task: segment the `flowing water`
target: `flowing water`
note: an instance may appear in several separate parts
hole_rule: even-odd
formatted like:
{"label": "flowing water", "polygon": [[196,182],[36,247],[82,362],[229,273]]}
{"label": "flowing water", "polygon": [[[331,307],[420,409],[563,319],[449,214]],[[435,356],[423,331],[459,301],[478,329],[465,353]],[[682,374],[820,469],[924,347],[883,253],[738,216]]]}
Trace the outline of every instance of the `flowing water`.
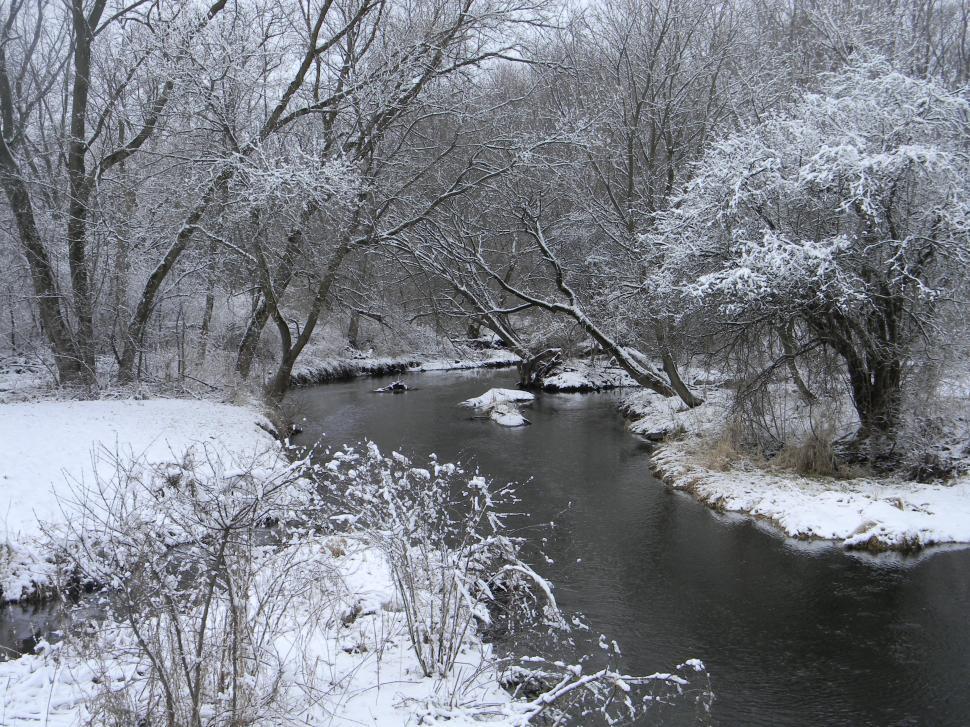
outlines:
{"label": "flowing water", "polygon": [[[514,372],[417,373],[403,377],[416,390],[397,395],[371,393],[380,384],[368,378],[293,391],[286,401],[291,416],[305,428],[297,442],[336,445],[372,439],[383,449],[473,463],[497,480],[516,480],[528,524],[555,526],[523,529],[554,563],[536,559],[538,570],[555,582],[560,607],[583,613],[594,634],[603,633],[621,643],[624,669],[634,674],[666,671],[690,657],[702,658],[710,672],[714,691],[713,722],[722,725],[970,725],[970,550],[936,549],[917,558],[846,553],[837,546],[790,541],[750,518],[721,515],[656,481],[648,471],[648,445],[627,432],[616,410],[616,394],[542,394],[527,412],[533,426],[510,430],[472,416],[457,403],[495,386],[514,386]],[[687,722],[687,716],[674,714],[671,722]]]}

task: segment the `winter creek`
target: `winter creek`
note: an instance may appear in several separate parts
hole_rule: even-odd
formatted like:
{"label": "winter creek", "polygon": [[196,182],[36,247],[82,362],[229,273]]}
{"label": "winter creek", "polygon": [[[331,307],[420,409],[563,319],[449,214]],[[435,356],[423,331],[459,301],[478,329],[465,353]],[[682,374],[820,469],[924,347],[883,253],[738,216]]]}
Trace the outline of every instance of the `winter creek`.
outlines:
{"label": "winter creek", "polygon": [[[395,448],[420,460],[433,451],[442,460],[474,464],[498,481],[518,480],[519,510],[530,515],[522,525],[556,522],[554,528],[523,530],[530,538],[548,538],[542,549],[555,563],[535,562],[537,569],[556,584],[557,599],[566,612],[583,612],[594,639],[601,632],[620,643],[625,671],[644,674],[669,670],[689,657],[701,658],[708,667],[715,695],[713,718],[718,725],[963,725],[970,723],[970,549],[935,549],[915,558],[847,553],[834,545],[791,541],[749,518],[721,515],[662,485],[648,471],[649,446],[627,431],[615,408],[617,394],[544,394],[525,412],[534,425],[512,430],[478,419],[456,404],[493,387],[514,387],[514,371],[415,373],[403,378],[417,390],[398,395],[371,393],[387,380],[361,379],[296,390],[285,401],[289,414],[305,428],[297,443],[321,441],[328,446],[373,439],[386,453]],[[693,712],[668,715],[666,723],[689,724]]]}

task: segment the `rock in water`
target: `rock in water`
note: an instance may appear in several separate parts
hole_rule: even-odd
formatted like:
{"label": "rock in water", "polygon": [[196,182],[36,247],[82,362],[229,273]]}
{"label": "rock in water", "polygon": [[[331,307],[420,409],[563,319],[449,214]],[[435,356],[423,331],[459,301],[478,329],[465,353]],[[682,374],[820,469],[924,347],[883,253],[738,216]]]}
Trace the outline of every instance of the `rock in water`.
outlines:
{"label": "rock in water", "polygon": [[491,407],[489,411],[489,417],[498,424],[508,427],[517,427],[531,424],[531,422],[523,416],[515,405],[503,403]]}
{"label": "rock in water", "polygon": [[490,409],[500,404],[517,403],[531,403],[536,397],[530,392],[514,389],[495,388],[489,390],[483,395],[463,401],[460,405],[482,409]]}

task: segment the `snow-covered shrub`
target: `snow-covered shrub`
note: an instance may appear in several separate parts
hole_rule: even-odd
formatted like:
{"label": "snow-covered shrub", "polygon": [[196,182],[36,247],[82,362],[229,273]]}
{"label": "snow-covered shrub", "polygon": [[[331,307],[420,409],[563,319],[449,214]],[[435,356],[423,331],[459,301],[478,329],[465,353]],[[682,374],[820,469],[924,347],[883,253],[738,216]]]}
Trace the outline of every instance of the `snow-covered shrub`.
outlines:
{"label": "snow-covered shrub", "polygon": [[499,617],[507,622],[540,620],[551,627],[566,627],[548,583],[518,557],[519,541],[505,534],[503,509],[513,501],[511,487],[496,487],[482,475],[466,473],[459,465],[439,463],[434,457],[422,468],[397,452],[386,458],[372,442],[362,451],[347,449],[335,453],[319,474],[335,499],[336,519],[364,530],[387,557],[402,607],[407,617],[411,645],[426,676],[447,676],[470,636]]}
{"label": "snow-covered shrub", "polygon": [[[552,646],[563,636],[568,642],[571,627],[558,607],[549,584],[519,557],[520,541],[505,534],[503,510],[516,502],[510,486],[498,486],[479,474],[466,472],[459,465],[440,463],[433,455],[422,467],[397,452],[385,457],[372,442],[362,449],[343,448],[319,468],[318,477],[332,497],[332,520],[363,534],[385,554],[406,622],[410,644],[424,674],[446,682],[456,668],[460,655],[474,645],[476,632],[504,633],[509,648],[526,629],[532,645],[545,640]],[[631,723],[665,704],[685,699],[694,700],[700,717],[708,713],[712,697],[704,665],[695,659],[678,666],[676,672],[639,676],[626,675],[617,667],[618,645],[601,637],[600,643],[606,654],[606,662],[587,653],[571,664],[560,659],[531,656],[507,659],[500,679],[515,700],[506,705],[468,705],[460,711],[450,707],[446,713],[430,704],[427,718],[462,715],[509,725],[542,724],[588,724],[592,718],[611,724]]]}
{"label": "snow-covered shrub", "polygon": [[90,705],[97,724],[256,725],[283,711],[288,663],[277,648],[281,619],[307,579],[308,554],[296,547],[273,547],[265,524],[295,519],[312,503],[307,480],[301,479],[301,466],[269,468],[261,457],[242,462],[212,448],[187,452],[181,461],[155,467],[141,460],[116,460],[115,477],[77,488],[66,533],[58,533],[61,555],[84,580],[105,586],[109,599],[108,618],[86,647],[88,655],[109,654],[108,667],[120,674],[104,681],[102,693]]}
{"label": "snow-covered shrub", "polygon": [[536,658],[524,659],[521,665],[510,668],[504,678],[513,695],[525,701],[516,703],[518,713],[530,724],[639,724],[652,716],[651,722],[663,723],[662,709],[672,704],[689,700],[694,705],[694,724],[709,724],[714,697],[705,665],[700,660],[691,659],[677,666],[675,671],[644,676],[632,676],[618,671],[612,662],[620,654],[616,642],[609,642],[601,635],[599,645],[608,655],[609,663],[601,668],[586,670],[583,664],[567,664],[561,661]]}
{"label": "snow-covered shrub", "polygon": [[900,464],[908,477],[921,482],[928,482],[945,479],[964,474],[970,469],[970,417],[966,411],[966,401],[954,402],[944,400],[936,402],[932,408],[913,407],[908,410],[897,438],[897,447]]}
{"label": "snow-covered shrub", "polygon": [[614,664],[617,646],[608,647],[607,664],[587,654],[570,663],[555,659],[502,657],[483,637],[503,635],[512,651],[518,634],[568,634],[549,585],[518,557],[519,542],[503,532],[501,507],[513,503],[511,491],[434,458],[422,469],[398,454],[384,458],[373,444],[361,452],[344,448],[325,465],[287,464],[263,455],[241,462],[210,448],[194,448],[163,465],[115,457],[114,476],[75,487],[73,501],[63,504],[74,515],[65,528],[49,532],[59,560],[68,562],[81,579],[102,585],[107,612],[55,645],[42,644],[28,666],[48,676],[59,706],[67,699],[80,722],[93,725],[157,724],[222,727],[324,723],[338,715],[356,720],[374,709],[373,697],[390,678],[396,686],[381,699],[395,720],[467,719],[509,725],[540,723],[584,724],[595,714],[611,723],[629,722],[670,700],[695,699],[703,712],[711,700],[702,665],[690,661],[671,673],[640,677],[623,674]]}

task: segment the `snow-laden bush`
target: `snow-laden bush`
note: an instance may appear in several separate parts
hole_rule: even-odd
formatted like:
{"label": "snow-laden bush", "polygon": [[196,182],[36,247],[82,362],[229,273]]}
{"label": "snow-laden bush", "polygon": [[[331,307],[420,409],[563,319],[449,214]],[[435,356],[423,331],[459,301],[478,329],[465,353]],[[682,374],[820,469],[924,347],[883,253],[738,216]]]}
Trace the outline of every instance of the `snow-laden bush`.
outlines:
{"label": "snow-laden bush", "polygon": [[196,448],[162,466],[115,457],[114,476],[75,487],[71,522],[51,535],[58,545],[57,555],[80,579],[102,586],[108,609],[99,622],[53,646],[46,644],[25,668],[43,670],[59,703],[79,704],[77,714],[93,725],[163,724],[194,727],[312,724],[373,714],[375,696],[389,679],[396,685],[381,702],[395,720],[425,723],[457,718],[513,725],[551,722],[585,724],[593,714],[611,723],[631,721],[671,699],[693,698],[705,714],[711,699],[702,664],[691,661],[669,673],[631,677],[616,667],[617,646],[607,646],[607,664],[583,655],[572,663],[556,659],[503,657],[482,640],[485,634],[504,635],[511,650],[519,634],[568,633],[549,584],[519,557],[519,541],[505,533],[503,509],[514,502],[511,489],[432,458],[425,469],[396,453],[386,458],[372,445],[360,450],[344,448],[323,465],[304,460],[289,465],[263,457],[241,462],[211,448]]}
{"label": "snow-laden bush", "polygon": [[[519,557],[520,540],[507,535],[504,523],[507,508],[516,502],[512,485],[499,486],[482,475],[465,471],[460,465],[439,462],[433,455],[422,467],[396,451],[385,457],[372,442],[362,450],[346,448],[333,454],[317,475],[331,494],[335,508],[332,520],[362,531],[386,555],[400,605],[405,614],[411,646],[426,677],[446,678],[454,669],[460,655],[469,648],[469,637],[483,629],[506,633],[510,647],[517,635],[527,630],[533,637],[545,630],[553,643],[572,628],[556,603],[552,586]],[[573,664],[560,659],[531,656],[507,660],[501,681],[516,699],[498,711],[495,705],[470,705],[464,713],[485,720],[498,717],[503,724],[587,724],[592,718],[610,724],[631,723],[666,704],[687,698],[694,701],[700,718],[708,715],[712,697],[703,663],[693,659],[678,666],[676,672],[639,676],[626,674],[615,664],[620,647],[600,637],[607,663],[592,667],[589,653]],[[429,706],[427,718],[457,715]]]}
{"label": "snow-laden bush", "polygon": [[482,475],[466,473],[461,467],[432,460],[420,468],[398,452],[386,458],[372,442],[363,452],[349,449],[335,453],[320,474],[332,492],[338,512],[332,517],[364,530],[387,557],[403,609],[407,617],[412,648],[426,676],[449,674],[469,635],[499,618],[516,621],[540,619],[552,627],[567,627],[556,603],[550,585],[518,557],[520,541],[505,534],[503,509],[513,501],[511,487],[496,487]]}
{"label": "snow-laden bush", "polygon": [[107,619],[83,651],[88,656],[103,654],[108,672],[115,673],[89,708],[97,724],[253,725],[287,710],[288,686],[292,684],[291,666],[277,644],[289,605],[300,592],[313,562],[306,551],[292,547],[272,547],[265,524],[295,519],[312,503],[308,481],[301,479],[301,466],[269,467],[264,457],[241,461],[213,448],[194,448],[179,461],[157,466],[142,460],[115,459],[114,477],[76,488],[66,531],[57,533],[61,556],[84,581],[105,586],[109,599]]}

